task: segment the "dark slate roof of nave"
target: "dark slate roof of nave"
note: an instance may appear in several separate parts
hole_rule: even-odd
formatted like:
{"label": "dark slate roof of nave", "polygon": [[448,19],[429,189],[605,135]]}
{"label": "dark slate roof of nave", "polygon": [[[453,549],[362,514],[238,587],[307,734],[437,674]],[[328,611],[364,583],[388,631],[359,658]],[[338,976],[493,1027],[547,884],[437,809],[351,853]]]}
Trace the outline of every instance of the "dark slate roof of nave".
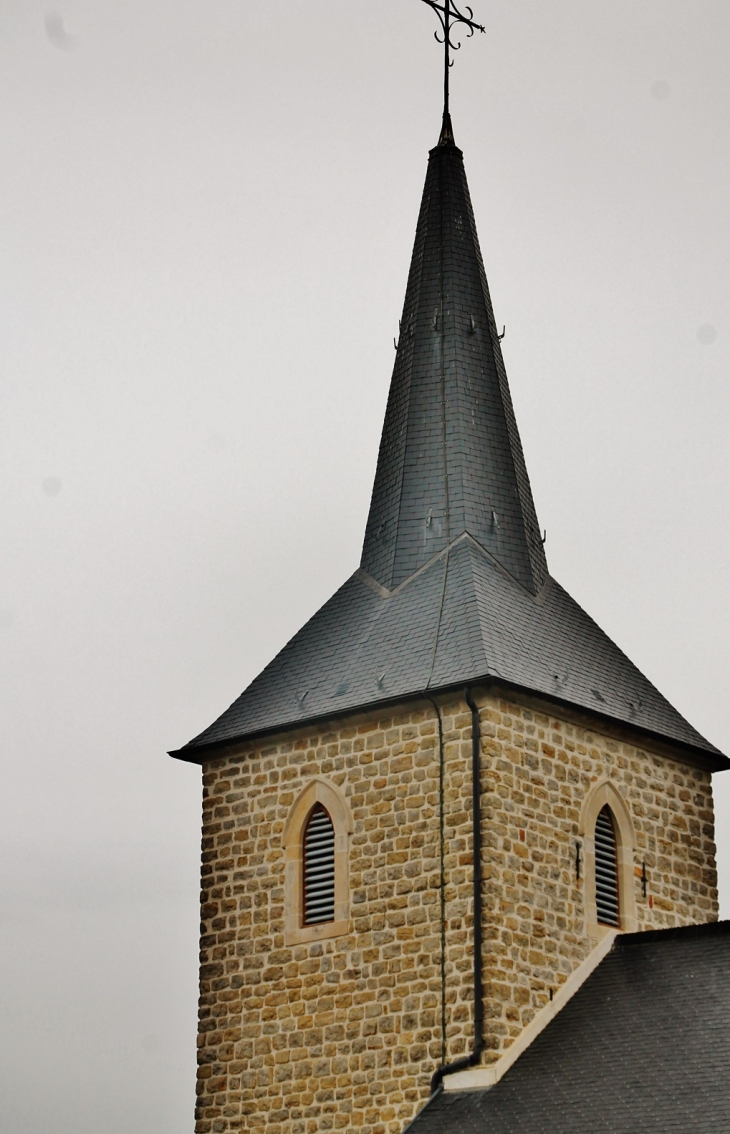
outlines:
{"label": "dark slate roof of nave", "polygon": [[175,755],[198,761],[209,746],[448,687],[492,678],[593,712],[707,755],[717,768],[729,763],[681,717],[571,598],[550,578],[512,405],[473,216],[462,156],[448,130],[430,155],[401,324],[400,339],[386,413],[360,569],[352,576],[218,719]]}
{"label": "dark slate roof of nave", "polygon": [[730,1118],[730,921],[705,925],[619,936],[613,949],[577,993],[492,1089],[440,1094],[435,1097],[407,1129],[409,1134],[587,1134],[729,1134]]}

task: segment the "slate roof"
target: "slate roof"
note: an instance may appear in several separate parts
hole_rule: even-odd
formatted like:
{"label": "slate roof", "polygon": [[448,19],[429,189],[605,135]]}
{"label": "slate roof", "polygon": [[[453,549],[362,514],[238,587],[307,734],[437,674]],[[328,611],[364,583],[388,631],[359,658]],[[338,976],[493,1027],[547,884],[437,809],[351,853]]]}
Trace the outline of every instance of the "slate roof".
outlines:
{"label": "slate roof", "polygon": [[572,705],[678,745],[712,768],[729,767],[730,762],[693,729],[549,575],[514,414],[475,227],[461,153],[448,130],[430,155],[360,568],[211,726],[173,755],[199,762],[209,750],[231,741],[471,682],[498,681]]}
{"label": "slate roof", "polygon": [[728,1134],[730,1124],[730,921],[706,925],[619,936],[615,947],[577,993],[492,1089],[440,1094],[435,1097],[408,1128],[408,1134],[587,1134],[710,1134]]}
{"label": "slate roof", "polygon": [[507,569],[514,579],[535,594],[547,576],[547,565],[513,408],[473,215],[462,155],[453,142],[438,145],[430,154],[402,318],[399,345],[389,396],[361,562],[362,568],[390,590],[398,586],[460,534],[467,531]]}

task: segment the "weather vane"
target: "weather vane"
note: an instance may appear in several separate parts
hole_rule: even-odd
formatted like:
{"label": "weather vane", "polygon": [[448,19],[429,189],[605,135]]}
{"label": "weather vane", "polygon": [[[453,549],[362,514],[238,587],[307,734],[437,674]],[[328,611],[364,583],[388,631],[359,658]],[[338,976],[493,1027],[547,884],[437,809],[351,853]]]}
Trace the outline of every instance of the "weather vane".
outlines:
{"label": "weather vane", "polygon": [[475,31],[485,32],[486,28],[474,21],[472,8],[465,5],[465,12],[461,11],[453,0],[443,0],[442,4],[434,0],[422,0],[427,4],[437,13],[442,29],[442,36],[438,32],[434,33],[436,40],[444,45],[444,118],[445,124],[449,122],[449,71],[454,62],[450,54],[459,49],[461,45],[460,41],[455,41],[452,36],[456,27],[463,26],[468,29],[468,38],[472,37]]}

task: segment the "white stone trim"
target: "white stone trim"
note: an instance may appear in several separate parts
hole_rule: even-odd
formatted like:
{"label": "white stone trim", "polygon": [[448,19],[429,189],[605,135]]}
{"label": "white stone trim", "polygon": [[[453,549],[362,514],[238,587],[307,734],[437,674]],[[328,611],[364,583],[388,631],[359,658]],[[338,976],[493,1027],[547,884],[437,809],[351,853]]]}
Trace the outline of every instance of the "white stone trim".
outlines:
{"label": "white stone trim", "polygon": [[586,929],[587,935],[593,940],[599,940],[604,928],[597,921],[595,890],[595,828],[597,817],[606,804],[613,814],[617,845],[618,890],[620,927],[622,932],[635,932],[638,928],[635,892],[634,858],[636,841],[633,823],[629,809],[618,787],[608,776],[604,775],[593,784],[584,802],[579,823],[579,834],[583,840],[583,877]]}
{"label": "white stone trim", "polygon": [[[287,947],[343,935],[349,932],[349,839],[354,829],[351,813],[344,795],[334,784],[322,777],[314,777],[301,791],[291,809],[285,824],[282,838],[285,854],[285,890],[284,913],[285,923],[284,942]],[[325,807],[332,821],[335,834],[335,908],[333,921],[307,926],[303,925],[303,839],[307,821],[314,807],[318,803]]]}
{"label": "white stone trim", "polygon": [[457,1091],[481,1089],[494,1086],[570,1000],[612,949],[617,935],[617,930],[600,927],[605,930],[599,943],[559,988],[551,1001],[544,1005],[498,1061],[490,1067],[480,1067],[446,1076],[443,1081],[445,1091]]}

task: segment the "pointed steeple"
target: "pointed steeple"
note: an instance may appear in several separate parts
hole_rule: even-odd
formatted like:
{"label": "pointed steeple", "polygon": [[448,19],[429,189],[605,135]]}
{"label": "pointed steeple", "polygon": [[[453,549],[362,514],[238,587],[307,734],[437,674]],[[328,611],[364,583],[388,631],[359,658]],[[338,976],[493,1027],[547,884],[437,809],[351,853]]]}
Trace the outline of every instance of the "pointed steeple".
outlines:
{"label": "pointed steeple", "polygon": [[535,594],[547,578],[547,566],[513,409],[473,215],[461,151],[454,144],[450,116],[445,113],[440,141],[430,154],[401,323],[400,337],[385,419],[361,563],[362,569],[388,590],[395,589],[463,533],[468,533],[520,584]]}
{"label": "pointed steeple", "polygon": [[214,723],[173,755],[197,762],[234,741],[378,706],[422,698],[427,693],[475,684],[525,692],[681,747],[690,761],[719,770],[730,762],[692,728],[548,573],[480,252],[461,152],[454,143],[450,117],[445,111],[440,141],[430,154],[360,568],[351,576]]}
{"label": "pointed steeple", "polygon": [[451,116],[449,111],[444,110],[442,121],[442,127],[438,145],[440,146],[454,144],[454,137]]}

